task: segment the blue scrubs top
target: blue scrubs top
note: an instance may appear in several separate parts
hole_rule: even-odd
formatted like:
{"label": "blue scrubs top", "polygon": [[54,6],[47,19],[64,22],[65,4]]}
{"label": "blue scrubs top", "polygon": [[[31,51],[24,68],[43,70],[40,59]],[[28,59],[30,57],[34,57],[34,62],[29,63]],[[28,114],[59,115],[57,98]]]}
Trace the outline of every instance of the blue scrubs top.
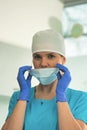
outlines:
{"label": "blue scrubs top", "polygon": [[[34,95],[35,93],[35,87],[33,88],[31,88],[31,96],[30,100],[27,104],[25,115],[24,126],[23,130],[59,130],[58,123],[58,110],[55,96],[52,100],[35,99]],[[83,122],[87,123],[87,92],[83,92],[81,91],[75,90],[68,88],[66,94],[69,106],[73,115],[75,118],[76,119],[82,120]],[[19,92],[14,92],[11,98],[9,105],[9,110],[7,118],[10,116],[17,102],[19,96]]]}

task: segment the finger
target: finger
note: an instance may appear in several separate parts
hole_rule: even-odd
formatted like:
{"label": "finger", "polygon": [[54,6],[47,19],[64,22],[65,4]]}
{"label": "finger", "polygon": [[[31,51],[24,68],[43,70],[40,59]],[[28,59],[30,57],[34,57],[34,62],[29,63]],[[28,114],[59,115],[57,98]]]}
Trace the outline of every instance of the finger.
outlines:
{"label": "finger", "polygon": [[61,64],[56,64],[56,67],[60,69],[58,70],[64,71],[62,72],[66,72],[69,71],[67,67],[66,67]]}
{"label": "finger", "polygon": [[71,77],[70,72],[67,67],[64,66],[60,64],[55,65],[60,69],[58,70],[60,70],[65,73],[64,74],[60,76],[63,77]]}
{"label": "finger", "polygon": [[26,70],[27,72],[29,70],[33,67],[31,66],[23,66],[19,68],[19,72],[20,74],[24,74]]}
{"label": "finger", "polygon": [[31,80],[32,76],[32,74],[31,76],[29,72],[27,79],[27,80]]}
{"label": "finger", "polygon": [[59,71],[57,75],[58,80],[61,79],[61,75]]}

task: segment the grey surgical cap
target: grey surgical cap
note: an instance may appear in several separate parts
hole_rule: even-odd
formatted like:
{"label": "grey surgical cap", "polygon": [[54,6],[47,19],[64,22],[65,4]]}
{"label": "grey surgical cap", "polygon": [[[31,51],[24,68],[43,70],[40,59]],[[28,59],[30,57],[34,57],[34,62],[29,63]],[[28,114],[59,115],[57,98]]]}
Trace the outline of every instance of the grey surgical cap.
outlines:
{"label": "grey surgical cap", "polygon": [[57,32],[53,30],[50,29],[46,30],[40,31],[34,34],[36,35],[33,36],[32,45],[32,52],[33,54],[37,52],[41,52],[48,51],[57,53],[65,57],[65,49],[64,40],[62,36]]}

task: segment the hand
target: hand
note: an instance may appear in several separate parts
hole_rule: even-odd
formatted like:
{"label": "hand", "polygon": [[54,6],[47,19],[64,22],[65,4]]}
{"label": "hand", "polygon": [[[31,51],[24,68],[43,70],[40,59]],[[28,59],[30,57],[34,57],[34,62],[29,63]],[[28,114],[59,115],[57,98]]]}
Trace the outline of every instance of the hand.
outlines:
{"label": "hand", "polygon": [[20,91],[19,100],[24,100],[29,101],[30,95],[31,79],[31,75],[29,74],[27,78],[25,80],[24,74],[25,72],[30,70],[32,67],[30,66],[22,66],[24,67],[20,67],[19,70],[18,74],[17,79],[18,82],[20,87]]}
{"label": "hand", "polygon": [[[60,64],[57,64],[56,67],[59,68],[60,71],[59,71],[57,76],[58,80],[58,81],[56,89],[56,99],[57,103],[58,101],[62,102],[66,102],[67,101],[65,92],[66,92],[68,86],[71,80],[70,72],[69,72],[68,68],[67,68],[64,66]],[[61,75],[61,74],[60,70],[61,71],[65,74]]]}

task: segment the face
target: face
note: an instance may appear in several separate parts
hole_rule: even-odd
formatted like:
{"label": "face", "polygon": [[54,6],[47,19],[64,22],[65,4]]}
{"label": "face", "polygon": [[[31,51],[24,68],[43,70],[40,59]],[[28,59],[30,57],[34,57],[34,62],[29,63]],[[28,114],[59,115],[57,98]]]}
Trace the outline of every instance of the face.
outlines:
{"label": "face", "polygon": [[65,63],[65,58],[57,53],[51,52],[36,52],[38,53],[34,53],[33,56],[33,62],[34,68],[38,68],[36,69],[41,68],[49,68],[56,67],[57,62],[58,63],[63,64]]}

